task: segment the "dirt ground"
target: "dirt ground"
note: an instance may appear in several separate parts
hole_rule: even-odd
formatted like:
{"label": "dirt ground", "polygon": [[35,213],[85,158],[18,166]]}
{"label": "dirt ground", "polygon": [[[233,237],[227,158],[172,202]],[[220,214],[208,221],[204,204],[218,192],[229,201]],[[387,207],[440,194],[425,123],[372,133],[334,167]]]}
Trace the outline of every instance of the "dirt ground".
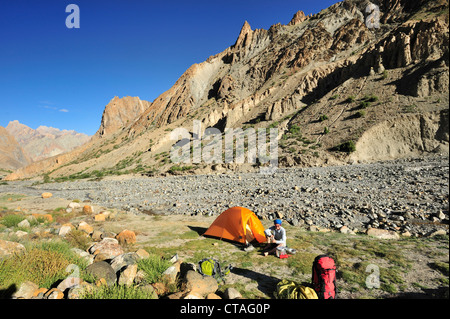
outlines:
{"label": "dirt ground", "polygon": [[[228,242],[202,236],[203,232],[209,227],[216,217],[200,215],[195,216],[173,215],[135,214],[111,210],[113,218],[104,222],[95,222],[92,216],[80,215],[70,220],[74,224],[84,219],[97,230],[117,233],[124,229],[133,230],[137,236],[137,244],[131,249],[144,248],[164,254],[178,254],[182,261],[192,262],[203,257],[212,256],[231,263],[234,268],[230,274],[226,276],[226,286],[236,286],[248,298],[272,298],[277,284],[282,278],[290,278],[300,282],[311,282],[309,264],[300,272],[294,265],[303,256],[312,256],[325,253],[328,249],[326,242],[333,243],[342,239],[335,239],[332,233],[316,234],[301,228],[285,225],[288,235],[288,245],[291,238],[322,236],[320,243],[303,248],[300,242],[294,241],[294,248],[298,249],[298,256],[282,260],[272,256],[264,257],[261,253],[262,247],[256,246],[252,252],[245,252],[242,246]],[[448,271],[446,277],[432,265],[439,263],[447,263],[448,270],[448,239],[434,241],[424,237],[423,244],[420,240],[403,243],[391,241],[392,245],[398,246],[406,260],[410,261],[410,269],[402,276],[401,291],[394,293],[378,289],[360,288],[356,283],[348,283],[338,276],[339,299],[405,298],[409,299],[438,298],[448,298]],[[45,214],[54,212],[68,205],[72,201],[53,197],[46,199],[34,196],[21,196],[9,194],[0,194],[0,207],[27,214],[36,213]],[[393,267],[382,258],[371,260],[381,267]],[[108,209],[96,206],[94,202],[90,203],[94,208],[94,214]],[[263,225],[268,228],[271,224],[270,220],[262,220]],[[355,265],[362,260],[358,256],[351,260]],[[60,228],[59,224],[55,223],[51,227]],[[346,238],[350,244],[352,234]]]}

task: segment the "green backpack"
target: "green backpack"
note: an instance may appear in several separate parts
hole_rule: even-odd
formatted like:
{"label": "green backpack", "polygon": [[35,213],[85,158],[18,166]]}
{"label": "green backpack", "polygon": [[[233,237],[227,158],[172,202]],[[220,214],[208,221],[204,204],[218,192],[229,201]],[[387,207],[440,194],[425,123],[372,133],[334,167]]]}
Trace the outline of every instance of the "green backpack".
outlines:
{"label": "green backpack", "polygon": [[225,282],[224,276],[230,273],[230,272],[232,268],[231,264],[224,269],[222,271],[222,268],[219,262],[219,261],[214,258],[206,258],[199,261],[199,265],[198,269],[199,273],[205,276],[210,276],[214,277],[217,281],[221,281]]}

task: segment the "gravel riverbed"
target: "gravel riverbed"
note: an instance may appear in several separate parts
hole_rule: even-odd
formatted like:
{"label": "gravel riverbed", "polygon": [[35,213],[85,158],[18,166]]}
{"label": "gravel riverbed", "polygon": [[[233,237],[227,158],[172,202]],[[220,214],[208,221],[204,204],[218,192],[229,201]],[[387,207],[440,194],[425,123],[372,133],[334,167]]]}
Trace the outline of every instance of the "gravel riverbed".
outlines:
{"label": "gravel riverbed", "polygon": [[448,206],[449,184],[449,156],[429,156],[423,158],[405,159],[367,164],[304,168],[278,168],[274,174],[244,173],[169,176],[163,177],[122,176],[95,181],[81,180],[71,182],[39,184],[33,186],[33,181],[18,181],[0,185],[0,193],[17,193],[38,196],[43,192],[51,192],[54,197],[68,199],[89,200],[93,203],[111,209],[124,210],[132,214],[151,214],[217,215],[231,206],[244,206],[254,211],[260,218],[269,219],[281,217],[294,226],[322,229],[339,230],[344,226],[353,231],[364,231],[370,227],[391,230],[416,236],[426,236],[438,230],[448,232],[449,214]]}

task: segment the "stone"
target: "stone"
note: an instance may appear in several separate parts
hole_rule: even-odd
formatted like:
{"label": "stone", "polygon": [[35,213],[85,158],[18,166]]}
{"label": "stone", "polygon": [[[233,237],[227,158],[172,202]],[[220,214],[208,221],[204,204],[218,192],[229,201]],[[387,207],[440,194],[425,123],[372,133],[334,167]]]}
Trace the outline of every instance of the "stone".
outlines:
{"label": "stone", "polygon": [[124,285],[131,286],[133,283],[136,276],[137,270],[137,264],[131,264],[133,265],[128,265],[124,270],[120,272],[119,278],[119,282],[117,282],[121,285]]}
{"label": "stone", "polygon": [[64,297],[64,293],[60,290],[56,288],[53,288],[49,290],[44,294],[44,298],[47,299],[63,299]]}
{"label": "stone", "polygon": [[121,245],[127,245],[136,243],[136,236],[134,232],[130,230],[125,229],[117,235],[116,234],[116,239],[118,240]]}
{"label": "stone", "polygon": [[79,224],[77,229],[82,231],[89,235],[93,233],[94,231],[93,227],[89,225],[89,224],[84,221],[81,221]]}
{"label": "stone", "polygon": [[401,237],[396,232],[388,230],[375,228],[369,228],[367,231],[367,235],[375,237],[381,239],[398,239]]}
{"label": "stone", "polygon": [[192,291],[187,294],[187,295],[182,298],[185,299],[204,299],[204,298],[200,293],[195,291]]}
{"label": "stone", "polygon": [[63,292],[65,291],[65,290],[78,285],[84,280],[80,279],[82,278],[69,276],[59,283],[56,288]]}
{"label": "stone", "polygon": [[83,213],[86,214],[93,214],[94,210],[92,206],[90,205],[84,205],[83,208]]}
{"label": "stone", "polygon": [[27,236],[28,234],[29,233],[24,231],[18,230],[20,231],[17,231],[14,233],[16,237],[17,236],[18,238],[22,238]]}
{"label": "stone", "polygon": [[100,262],[95,262],[92,264],[86,267],[85,271],[96,279],[98,280],[102,278],[105,280],[107,285],[110,286],[116,283],[117,279],[116,274],[112,267],[111,268],[110,264],[105,261],[98,261]]}
{"label": "stone", "polygon": [[213,277],[207,276],[203,277],[200,273],[190,270],[186,274],[185,281],[186,279],[186,289],[190,291],[190,292],[194,292],[204,296],[208,295],[210,293],[214,293],[218,290],[218,285],[217,281]]}
{"label": "stone", "polygon": [[138,256],[141,259],[145,259],[150,257],[150,254],[145,250],[141,248],[139,249],[135,252]]}
{"label": "stone", "polygon": [[44,218],[47,222],[51,222],[49,223],[53,222],[53,216],[49,214],[45,214],[40,217]]}
{"label": "stone", "polygon": [[44,199],[50,198],[54,195],[51,194],[53,193],[45,192],[41,194],[41,197]]}
{"label": "stone", "polygon": [[23,228],[30,228],[30,226],[31,226],[29,221],[26,219],[23,220],[19,223],[17,225],[18,227]]}
{"label": "stone", "polygon": [[61,226],[59,230],[58,235],[64,237],[72,231],[72,229],[75,229],[75,226],[70,223],[66,223]]}
{"label": "stone", "polygon": [[158,296],[155,289],[152,285],[148,284],[140,287],[141,291],[143,291],[146,295],[148,299],[158,299]]}
{"label": "stone", "polygon": [[82,209],[81,208],[81,205],[79,203],[75,202],[72,202],[68,204],[67,208],[71,208],[73,211],[78,210]]}
{"label": "stone", "polygon": [[173,264],[173,265],[169,267],[163,272],[162,276],[166,279],[168,283],[175,283],[178,275],[180,271],[180,267],[181,263],[182,262],[178,261]]}
{"label": "stone", "polygon": [[100,213],[100,214],[95,215],[94,217],[94,221],[101,222],[106,220],[106,216]]}
{"label": "stone", "polygon": [[435,231],[428,234],[428,237],[443,236],[445,236],[447,234],[446,230],[442,229]]}
{"label": "stone", "polygon": [[92,284],[85,282],[80,283],[82,284],[69,288],[69,289],[67,293],[67,299],[80,299],[84,293],[91,291],[95,288],[94,287]]}
{"label": "stone", "polygon": [[104,238],[99,242],[94,244],[88,249],[89,253],[95,255],[95,260],[97,261],[111,259],[124,253],[123,248],[119,244],[117,239],[111,238]]}
{"label": "stone", "polygon": [[235,299],[242,298],[242,296],[235,288],[229,287],[224,292],[224,298],[227,299]]}
{"label": "stone", "polygon": [[12,297],[16,299],[30,299],[32,298],[34,293],[39,287],[38,285],[30,281],[26,281],[22,283],[17,291],[13,293]]}
{"label": "stone", "polygon": [[206,299],[222,299],[221,297],[214,293],[209,293],[206,297]]}
{"label": "stone", "polygon": [[0,238],[0,258],[4,257],[8,257],[14,254],[18,254],[22,253],[26,251],[26,249],[22,244],[14,242],[2,240]]}
{"label": "stone", "polygon": [[91,238],[95,241],[100,241],[102,238],[103,232],[99,230],[93,230],[95,231],[91,234]]}
{"label": "stone", "polygon": [[111,267],[113,268],[116,273],[122,269],[128,266],[136,264],[139,259],[139,256],[134,252],[130,252],[132,253],[125,253],[117,256],[112,259],[110,263]]}
{"label": "stone", "polygon": [[38,288],[38,289],[34,291],[32,298],[35,299],[43,299],[43,298],[45,294],[46,292],[47,294],[48,289],[46,288]]}

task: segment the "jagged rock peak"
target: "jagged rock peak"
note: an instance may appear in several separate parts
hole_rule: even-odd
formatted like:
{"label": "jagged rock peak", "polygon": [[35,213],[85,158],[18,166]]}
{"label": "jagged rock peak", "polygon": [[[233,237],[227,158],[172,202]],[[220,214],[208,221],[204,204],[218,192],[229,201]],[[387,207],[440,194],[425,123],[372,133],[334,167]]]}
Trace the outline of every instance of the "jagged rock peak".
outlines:
{"label": "jagged rock peak", "polygon": [[304,13],[303,11],[297,11],[299,12],[295,13],[292,19],[289,23],[288,26],[290,26],[299,24],[308,19],[308,18]]}
{"label": "jagged rock peak", "polygon": [[243,43],[244,47],[249,41],[248,38],[252,36],[251,35],[253,32],[249,23],[247,22],[249,21],[245,21],[241,29],[240,33],[236,42],[234,46],[237,47],[241,46]]}
{"label": "jagged rock peak", "polygon": [[147,109],[152,105],[149,101],[142,100],[138,97],[132,97],[128,96],[121,98],[115,96],[106,106],[104,110],[100,127],[95,136],[102,136],[111,134],[135,120]]}

